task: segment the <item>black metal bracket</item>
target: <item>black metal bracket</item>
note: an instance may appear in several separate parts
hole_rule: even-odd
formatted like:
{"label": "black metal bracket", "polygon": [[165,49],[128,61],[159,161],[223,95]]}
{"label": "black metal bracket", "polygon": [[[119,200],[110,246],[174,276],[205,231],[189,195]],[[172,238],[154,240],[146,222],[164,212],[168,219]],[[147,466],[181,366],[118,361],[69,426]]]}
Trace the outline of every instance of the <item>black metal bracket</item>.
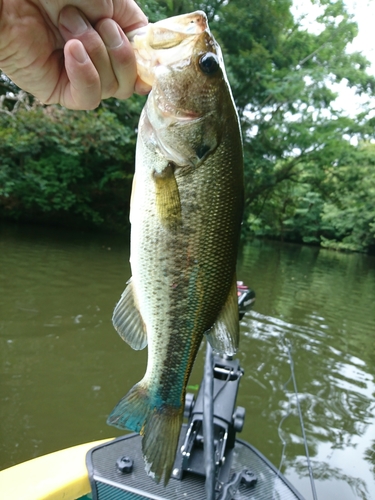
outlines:
{"label": "black metal bracket", "polygon": [[[214,430],[215,463],[217,477],[220,482],[228,480],[230,471],[227,463],[235,442],[236,433],[242,431],[245,415],[245,409],[241,407],[235,407],[240,380],[244,372],[240,366],[238,360],[224,359],[218,356],[214,356],[214,366],[213,370],[214,384],[213,392],[214,400],[213,422]],[[187,393],[185,409],[185,416],[189,419],[184,442],[178,453],[177,460],[181,464],[173,477],[181,479],[185,471],[201,475],[205,474],[203,445],[204,447],[203,423],[204,401],[202,380],[196,400],[193,395]]]}

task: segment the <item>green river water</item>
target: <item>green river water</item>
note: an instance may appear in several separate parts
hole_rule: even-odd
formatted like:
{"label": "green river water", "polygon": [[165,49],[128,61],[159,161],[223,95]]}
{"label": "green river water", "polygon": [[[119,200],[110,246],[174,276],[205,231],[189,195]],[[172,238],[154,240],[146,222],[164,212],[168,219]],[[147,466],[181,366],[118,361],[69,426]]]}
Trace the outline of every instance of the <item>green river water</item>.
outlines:
{"label": "green river water", "polygon": [[[375,499],[375,258],[357,254],[346,254],[304,246],[259,242],[252,242],[242,248],[239,256],[238,277],[254,289],[257,295],[256,304],[241,322],[241,344],[238,356],[245,371],[237,403],[246,408],[245,428],[239,437],[250,442],[271,460],[308,500],[312,497],[295,393],[290,379],[291,369],[288,347],[291,351],[318,498],[322,500]],[[134,352],[119,337],[111,325],[112,311],[130,275],[127,237],[74,233],[63,230],[0,226],[0,469],[37,456],[80,443],[122,434],[106,424],[106,417],[117,402],[144,374],[147,352]],[[199,384],[202,374],[204,351],[203,346],[190,381],[191,385]]]}

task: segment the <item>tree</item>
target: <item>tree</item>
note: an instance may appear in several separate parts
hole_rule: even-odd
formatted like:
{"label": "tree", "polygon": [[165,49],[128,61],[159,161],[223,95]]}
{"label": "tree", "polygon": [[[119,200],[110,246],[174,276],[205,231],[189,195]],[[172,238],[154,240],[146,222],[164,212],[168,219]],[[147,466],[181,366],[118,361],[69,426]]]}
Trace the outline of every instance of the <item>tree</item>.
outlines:
{"label": "tree", "polygon": [[375,143],[363,142],[344,157],[339,164],[327,169],[325,182],[333,194],[325,203],[321,215],[321,219],[326,228],[326,232],[322,236],[322,245],[330,248],[360,251],[370,250],[375,252],[375,207],[374,203],[375,191]]}
{"label": "tree", "polygon": [[350,140],[369,140],[373,135],[368,109],[353,119],[334,107],[336,96],[332,85],[343,80],[359,94],[375,96],[375,78],[368,73],[369,62],[359,53],[348,53],[347,48],[357,34],[358,29],[342,0],[317,0],[313,2],[321,7],[321,13],[316,20],[320,28],[315,34],[303,28],[300,20],[294,18],[291,11],[292,0],[249,0],[198,2],[183,0],[167,0],[157,3],[156,16],[175,15],[188,10],[203,9],[208,13],[210,27],[223,49],[228,74],[241,121],[244,141],[246,196],[245,232],[320,244],[323,234],[333,236],[331,225],[328,231],[328,215],[322,216],[322,210],[328,211],[330,199],[335,207],[334,197],[340,197],[341,182],[330,183],[331,193],[327,187],[327,175],[351,155],[357,155]]}
{"label": "tree", "polygon": [[71,224],[78,220],[85,224],[105,224],[111,227],[121,227],[128,225],[128,204],[132,175],[134,167],[135,131],[118,120],[115,114],[103,107],[95,111],[85,112],[70,111],[58,106],[45,107],[35,101],[32,105],[24,105],[9,111],[3,109],[0,115],[0,207],[2,217],[49,222]]}
{"label": "tree", "polygon": [[[345,78],[358,94],[375,96],[375,78],[367,72],[370,63],[359,53],[348,53],[346,49],[357,33],[357,27],[341,0],[323,0],[315,2],[321,6],[322,12],[317,21],[321,28],[318,34],[308,32],[292,17],[290,0],[259,2],[238,0],[221,6],[211,25],[223,47],[230,80],[242,123],[244,140],[246,191],[246,228],[252,231],[256,219],[259,234],[319,243],[329,219],[327,214],[323,219],[319,211],[331,198],[324,181],[327,170],[331,171],[355,153],[350,141],[373,138],[373,128],[369,119],[370,108],[352,120],[333,105],[337,95],[332,89],[332,84],[341,82]],[[341,184],[337,182],[330,194],[340,198]]]}
{"label": "tree", "polygon": [[[293,0],[201,0],[140,0],[141,6],[152,21],[200,8],[207,12],[211,29],[222,47],[228,75],[241,121],[244,145],[246,200],[244,233],[293,239],[300,241],[320,243],[322,237],[341,240],[344,236],[333,232],[334,210],[339,210],[338,201],[343,182],[327,182],[335,177],[333,173],[353,154],[360,162],[364,151],[356,153],[353,141],[367,142],[374,138],[373,124],[369,117],[370,106],[353,119],[334,106],[336,95],[332,85],[344,80],[361,95],[375,96],[375,79],[368,71],[369,63],[360,53],[349,53],[347,47],[357,34],[357,26],[346,10],[343,0],[311,0],[322,9],[317,21],[320,29],[313,33],[306,30],[300,20],[294,18],[291,9]],[[104,101],[101,108],[115,115],[117,120],[127,129],[129,144],[134,144],[136,125],[144,100],[134,98],[126,103],[114,100]],[[368,164],[367,176],[374,176]],[[17,92],[8,88],[8,97]],[[346,200],[354,203],[354,197]],[[8,102],[8,110],[13,108]]]}

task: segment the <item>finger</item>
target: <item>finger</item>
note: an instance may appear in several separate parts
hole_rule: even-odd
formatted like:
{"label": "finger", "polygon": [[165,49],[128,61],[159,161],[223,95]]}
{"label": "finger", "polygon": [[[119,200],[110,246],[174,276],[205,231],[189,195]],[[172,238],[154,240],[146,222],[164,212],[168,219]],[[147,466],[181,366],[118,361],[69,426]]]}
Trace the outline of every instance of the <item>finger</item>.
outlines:
{"label": "finger", "polygon": [[118,83],[112,68],[110,57],[103,41],[97,32],[93,28],[85,16],[76,8],[71,6],[66,6],[61,12],[59,20],[59,28],[63,38],[67,41],[74,39],[79,40],[83,45],[88,55],[95,67],[100,77],[101,89],[101,97],[106,98],[114,95],[118,88]]}
{"label": "finger", "polygon": [[146,16],[139,7],[134,0],[113,0],[113,18],[125,32],[144,26],[148,24],[148,20]]}
{"label": "finger", "polygon": [[60,96],[58,100],[62,105],[70,109],[79,109],[83,110],[94,109],[100,104],[101,98],[101,84],[99,75],[94,65],[88,55],[82,43],[77,40],[72,40],[67,42],[64,48],[64,52],[66,73],[62,78],[60,85]]}
{"label": "finger", "polygon": [[[148,21],[146,16],[134,0],[69,0],[69,5],[77,7],[87,18],[93,26],[100,20],[106,18],[112,18],[119,24],[124,31],[134,29],[146,25]],[[48,15],[54,25],[57,26],[60,13],[62,6],[68,2],[60,1],[51,2],[51,0],[38,0],[38,4],[41,4],[43,9]]]}
{"label": "finger", "polygon": [[137,76],[136,64],[133,50],[126,36],[117,24],[112,19],[104,19],[97,24],[95,28],[103,40],[106,46],[111,63],[112,69],[116,79],[118,87],[116,92],[114,93],[114,97],[125,99],[131,96],[134,92],[134,87]]}

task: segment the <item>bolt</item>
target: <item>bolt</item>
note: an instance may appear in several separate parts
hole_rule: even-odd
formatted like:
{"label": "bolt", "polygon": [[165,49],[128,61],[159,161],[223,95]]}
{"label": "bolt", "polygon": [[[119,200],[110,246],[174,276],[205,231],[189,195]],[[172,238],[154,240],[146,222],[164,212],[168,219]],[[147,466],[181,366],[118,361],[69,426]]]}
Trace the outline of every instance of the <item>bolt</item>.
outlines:
{"label": "bolt", "polygon": [[118,470],[122,472],[123,473],[128,473],[132,471],[133,467],[133,461],[130,457],[126,456],[123,456],[118,459],[116,463]]}

